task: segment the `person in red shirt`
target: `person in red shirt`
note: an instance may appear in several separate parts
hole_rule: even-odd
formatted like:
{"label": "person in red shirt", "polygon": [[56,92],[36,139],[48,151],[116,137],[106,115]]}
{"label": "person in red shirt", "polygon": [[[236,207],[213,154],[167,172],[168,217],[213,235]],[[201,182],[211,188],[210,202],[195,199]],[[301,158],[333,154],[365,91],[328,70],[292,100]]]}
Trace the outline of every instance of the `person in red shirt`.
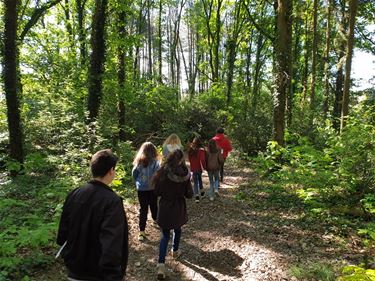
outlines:
{"label": "person in red shirt", "polygon": [[195,198],[196,203],[199,203],[200,199],[201,198],[199,197],[204,195],[202,180],[202,175],[203,169],[206,169],[206,162],[205,151],[199,137],[195,137],[190,146],[188,151],[188,155],[189,159],[191,172],[193,173],[194,188],[194,192]]}
{"label": "person in red shirt", "polygon": [[231,142],[224,134],[224,129],[220,127],[216,130],[216,134],[212,139],[214,140],[221,151],[222,156],[224,160],[220,168],[220,181],[223,182],[224,172],[224,164],[226,159],[228,155],[232,150],[232,147]]}

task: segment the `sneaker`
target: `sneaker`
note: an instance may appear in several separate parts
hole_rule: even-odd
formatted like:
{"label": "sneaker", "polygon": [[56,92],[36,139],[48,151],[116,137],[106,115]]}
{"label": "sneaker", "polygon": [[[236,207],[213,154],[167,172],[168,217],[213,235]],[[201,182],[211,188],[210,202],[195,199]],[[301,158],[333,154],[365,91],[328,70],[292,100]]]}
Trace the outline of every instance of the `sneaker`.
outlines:
{"label": "sneaker", "polygon": [[146,239],[146,235],[144,231],[140,231],[138,238],[139,241],[144,241]]}
{"label": "sneaker", "polygon": [[201,202],[200,201],[200,200],[199,196],[196,196],[195,201],[197,203]]}
{"label": "sneaker", "polygon": [[157,268],[157,279],[160,280],[164,280],[166,276],[165,271],[166,271],[165,264],[163,263],[158,263]]}
{"label": "sneaker", "polygon": [[210,197],[210,199],[209,197],[210,201],[214,201],[214,197]]}
{"label": "sneaker", "polygon": [[201,197],[204,197],[205,193],[204,191],[201,191],[201,195],[200,193]]}
{"label": "sneaker", "polygon": [[180,258],[181,252],[180,250],[174,251],[173,252],[173,248],[171,251],[171,255],[173,259],[177,259],[179,256]]}

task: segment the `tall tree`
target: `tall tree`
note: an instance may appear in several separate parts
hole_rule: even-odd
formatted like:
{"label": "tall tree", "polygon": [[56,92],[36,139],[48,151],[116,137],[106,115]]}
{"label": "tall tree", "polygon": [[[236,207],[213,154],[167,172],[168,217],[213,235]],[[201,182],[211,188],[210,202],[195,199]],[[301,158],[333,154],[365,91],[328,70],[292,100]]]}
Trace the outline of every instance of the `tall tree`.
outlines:
{"label": "tall tree", "polygon": [[343,65],[345,57],[346,39],[347,39],[345,33],[347,29],[348,23],[346,10],[345,5],[345,1],[342,1],[340,5],[340,9],[338,9],[338,17],[340,18],[339,33],[340,36],[336,39],[338,41],[337,54],[338,59],[335,86],[335,97],[333,111],[333,126],[338,132],[340,128],[340,121],[342,105],[344,74]]}
{"label": "tall tree", "polygon": [[326,29],[326,43],[324,59],[324,93],[323,112],[324,116],[327,116],[328,110],[328,106],[330,93],[329,84],[329,69],[330,65],[329,56],[330,52],[331,28],[331,0],[326,0],[326,12],[327,16]]}
{"label": "tall tree", "polygon": [[[118,25],[119,45],[117,50],[118,70],[117,76],[118,82],[118,89],[119,87],[118,96],[118,116],[119,138],[120,141],[126,141],[125,128],[125,105],[124,98],[123,94],[125,90],[126,69],[125,62],[125,49],[123,41],[124,41],[126,35],[125,28],[125,23],[126,17],[124,11],[118,11]],[[121,7],[123,9],[125,8]]]}
{"label": "tall tree", "polygon": [[163,65],[162,58],[162,20],[163,4],[163,0],[159,0],[158,23],[158,79],[159,83],[162,83],[162,69]]}
{"label": "tall tree", "polygon": [[107,0],[95,0],[95,8],[92,20],[92,25],[91,42],[92,52],[90,58],[90,62],[88,82],[88,111],[89,113],[87,122],[94,122],[98,116],[102,94],[102,76],[104,72],[105,48],[105,39],[104,35],[105,29],[106,14]]}
{"label": "tall tree", "polygon": [[[31,13],[30,17],[26,22],[18,37],[17,37],[19,23],[18,25],[19,16],[18,12],[21,2],[18,0],[6,0],[4,3],[4,46],[3,55],[4,53],[3,68],[4,88],[6,97],[7,111],[7,116],[9,135],[9,149],[10,157],[15,160],[22,163],[24,159],[24,154],[23,141],[24,137],[22,127],[22,123],[20,105],[20,97],[22,89],[19,67],[19,49],[24,39],[32,28],[45,13],[49,9],[57,4],[62,0],[52,0],[34,8]],[[26,3],[23,10],[24,12],[26,9]],[[20,18],[22,19],[23,13]]]}
{"label": "tall tree", "polygon": [[275,76],[276,90],[274,94],[273,127],[273,139],[278,142],[279,145],[284,145],[285,114],[286,95],[289,88],[291,76],[290,77],[291,69],[291,64],[292,24],[292,14],[293,0],[275,0],[274,5],[276,13],[276,26],[275,55]]}
{"label": "tall tree", "polygon": [[233,26],[227,40],[227,54],[228,52],[227,59],[228,66],[227,73],[227,79],[226,83],[227,87],[227,102],[228,106],[231,103],[232,95],[233,76],[236,57],[239,37],[244,22],[243,18],[241,14],[242,0],[238,0],[235,2],[234,17],[234,21]]}
{"label": "tall tree", "polygon": [[19,0],[5,0],[4,25],[4,48],[3,52],[4,56],[3,63],[4,91],[5,90],[7,109],[7,116],[9,135],[9,143],[10,157],[18,162],[22,163],[24,159],[23,136],[20,108],[20,100],[19,96],[20,90],[19,80],[17,66],[18,68],[18,50],[17,39],[18,17],[18,10]]}
{"label": "tall tree", "polygon": [[318,0],[314,0],[313,5],[313,37],[312,52],[312,56],[311,77],[311,86],[310,103],[310,107],[313,111],[315,108],[315,104],[316,96],[315,92],[316,84],[315,86],[316,76],[317,56],[318,45],[317,47],[318,42],[317,21],[318,13]]}
{"label": "tall tree", "polygon": [[80,62],[82,66],[86,65],[87,58],[86,43],[86,33],[84,24],[85,14],[85,9],[86,1],[88,0],[76,0],[77,19],[78,29],[78,36],[80,55]]}
{"label": "tall tree", "polygon": [[354,31],[356,16],[358,5],[358,0],[349,0],[349,29],[347,41],[346,53],[345,72],[344,88],[343,95],[342,109],[341,114],[340,131],[342,131],[346,124],[346,120],[349,112],[349,95],[350,85],[351,69],[353,52],[354,42]]}

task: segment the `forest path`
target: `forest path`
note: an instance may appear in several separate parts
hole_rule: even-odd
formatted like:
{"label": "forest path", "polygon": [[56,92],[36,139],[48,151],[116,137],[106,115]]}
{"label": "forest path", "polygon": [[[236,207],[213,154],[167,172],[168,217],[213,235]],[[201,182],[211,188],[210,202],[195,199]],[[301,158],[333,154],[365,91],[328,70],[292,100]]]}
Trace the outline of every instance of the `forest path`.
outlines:
{"label": "forest path", "polygon": [[[255,184],[257,177],[251,169],[245,167],[241,168],[234,166],[232,162],[226,164],[224,183],[220,186],[220,197],[211,202],[206,194],[198,204],[193,200],[187,200],[187,205],[189,221],[182,229],[182,235],[180,247],[182,254],[177,260],[173,260],[169,254],[167,258],[167,280],[207,280],[211,281],[220,280],[242,280],[246,281],[257,280],[291,280],[286,276],[287,268],[285,262],[285,253],[275,250],[271,243],[277,243],[274,233],[274,225],[270,224],[268,214],[263,214],[263,210],[255,210],[249,202],[241,200],[241,194],[240,189],[242,185]],[[127,273],[127,280],[137,281],[156,280],[156,267],[160,234],[159,230],[150,223],[146,228],[147,240],[140,242],[138,238],[138,204],[126,207],[130,231],[130,256]],[[206,193],[209,186],[207,175],[204,171],[203,178]],[[280,230],[275,232],[281,234]],[[149,213],[149,223],[151,218]]]}

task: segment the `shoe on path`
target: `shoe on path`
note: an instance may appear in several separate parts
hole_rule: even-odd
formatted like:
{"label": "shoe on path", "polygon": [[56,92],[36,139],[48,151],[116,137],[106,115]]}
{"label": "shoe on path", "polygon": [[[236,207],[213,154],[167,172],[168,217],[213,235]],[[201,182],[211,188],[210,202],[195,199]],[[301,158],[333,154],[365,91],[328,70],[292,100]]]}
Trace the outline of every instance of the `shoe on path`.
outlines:
{"label": "shoe on path", "polygon": [[144,231],[140,231],[138,238],[139,241],[144,241],[146,238],[146,233]]}
{"label": "shoe on path", "polygon": [[200,195],[202,196],[200,197],[204,197],[205,193],[204,191],[201,191]]}
{"label": "shoe on path", "polygon": [[180,257],[181,255],[181,251],[180,250],[174,251],[172,248],[171,253],[171,255],[173,259],[176,259]]}
{"label": "shoe on path", "polygon": [[214,197],[211,196],[209,199],[211,200],[209,201],[214,201]]}
{"label": "shoe on path", "polygon": [[200,200],[199,196],[196,196],[195,198],[195,202],[198,203],[200,202]]}
{"label": "shoe on path", "polygon": [[215,195],[218,197],[220,197],[219,191],[217,190],[215,190]]}
{"label": "shoe on path", "polygon": [[160,280],[164,280],[166,276],[165,272],[166,272],[165,264],[163,263],[158,263],[157,268],[157,279]]}

